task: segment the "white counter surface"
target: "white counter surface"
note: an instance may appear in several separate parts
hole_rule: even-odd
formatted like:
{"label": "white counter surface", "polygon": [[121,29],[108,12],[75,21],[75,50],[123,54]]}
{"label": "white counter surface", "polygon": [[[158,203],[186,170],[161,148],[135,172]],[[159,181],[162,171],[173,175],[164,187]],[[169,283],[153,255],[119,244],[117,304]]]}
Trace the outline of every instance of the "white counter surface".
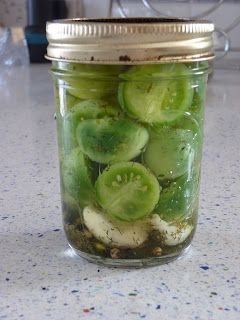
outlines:
{"label": "white counter surface", "polygon": [[14,67],[0,71],[0,264],[0,319],[12,320],[16,319],[37,320],[49,319],[64,320],[90,319],[117,320],[154,319],[209,320],[240,320],[240,314],[240,71],[217,70],[209,84],[206,113],[205,142],[204,146],[199,224],[190,252],[182,258],[169,264],[151,268],[134,270],[106,268],[89,263],[80,258],[71,256],[62,228],[60,204],[56,133],[55,129],[52,82],[46,66],[35,65],[27,69]]}

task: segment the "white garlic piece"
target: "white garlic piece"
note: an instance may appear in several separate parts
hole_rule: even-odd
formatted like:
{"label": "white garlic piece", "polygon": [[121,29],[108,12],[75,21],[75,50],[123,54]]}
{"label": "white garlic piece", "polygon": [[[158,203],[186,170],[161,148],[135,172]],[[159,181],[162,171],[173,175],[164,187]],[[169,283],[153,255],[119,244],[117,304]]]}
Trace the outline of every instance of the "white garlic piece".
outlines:
{"label": "white garlic piece", "polygon": [[181,226],[177,226],[173,224],[171,224],[161,219],[159,215],[157,214],[153,214],[150,220],[150,224],[151,224],[153,229],[158,231],[164,236],[165,240],[165,244],[169,246],[174,246],[180,244],[185,241],[190,234],[193,229],[193,226],[188,224],[184,224]]}
{"label": "white garlic piece", "polygon": [[92,207],[85,207],[83,211],[83,216],[85,224],[91,233],[99,240],[108,245],[113,246],[129,248],[134,248],[139,246],[147,240],[149,231],[149,222],[146,220],[139,220],[132,223],[117,221],[110,218],[105,214]]}

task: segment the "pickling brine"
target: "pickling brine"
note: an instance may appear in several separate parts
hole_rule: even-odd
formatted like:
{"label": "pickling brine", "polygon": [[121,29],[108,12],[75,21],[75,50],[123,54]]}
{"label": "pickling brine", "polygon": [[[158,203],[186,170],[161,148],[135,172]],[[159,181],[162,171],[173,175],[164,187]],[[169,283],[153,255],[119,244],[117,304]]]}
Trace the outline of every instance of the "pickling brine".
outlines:
{"label": "pickling brine", "polygon": [[197,220],[197,215],[203,124],[203,114],[207,68],[207,64],[202,62],[153,65],[118,66],[74,64],[54,61],[52,71],[59,76],[55,78],[55,87],[60,158],[62,202],[65,232],[71,246],[82,254],[116,261],[124,259],[143,260],[147,258],[172,257],[189,245],[193,236]]}

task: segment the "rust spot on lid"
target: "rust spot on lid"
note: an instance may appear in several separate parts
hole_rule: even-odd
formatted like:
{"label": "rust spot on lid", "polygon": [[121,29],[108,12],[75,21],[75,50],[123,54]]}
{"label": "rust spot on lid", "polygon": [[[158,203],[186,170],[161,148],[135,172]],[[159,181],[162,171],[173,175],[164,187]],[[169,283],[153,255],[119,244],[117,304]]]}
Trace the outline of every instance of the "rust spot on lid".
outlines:
{"label": "rust spot on lid", "polygon": [[131,58],[127,55],[122,55],[124,56],[119,56],[119,61],[131,61]]}

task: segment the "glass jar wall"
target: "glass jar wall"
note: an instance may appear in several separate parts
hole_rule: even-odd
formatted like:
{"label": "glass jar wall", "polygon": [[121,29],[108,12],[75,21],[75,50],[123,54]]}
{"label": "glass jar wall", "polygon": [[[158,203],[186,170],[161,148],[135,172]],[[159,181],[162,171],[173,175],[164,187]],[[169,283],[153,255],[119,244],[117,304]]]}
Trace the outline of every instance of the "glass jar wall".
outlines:
{"label": "glass jar wall", "polygon": [[69,244],[77,253],[89,260],[109,265],[134,266],[154,265],[167,262],[179,256],[190,244],[195,231],[197,220],[203,125],[204,103],[208,66],[207,62],[119,65],[86,64],[55,61],[52,67],[55,89],[60,166],[62,205],[64,228]]}

